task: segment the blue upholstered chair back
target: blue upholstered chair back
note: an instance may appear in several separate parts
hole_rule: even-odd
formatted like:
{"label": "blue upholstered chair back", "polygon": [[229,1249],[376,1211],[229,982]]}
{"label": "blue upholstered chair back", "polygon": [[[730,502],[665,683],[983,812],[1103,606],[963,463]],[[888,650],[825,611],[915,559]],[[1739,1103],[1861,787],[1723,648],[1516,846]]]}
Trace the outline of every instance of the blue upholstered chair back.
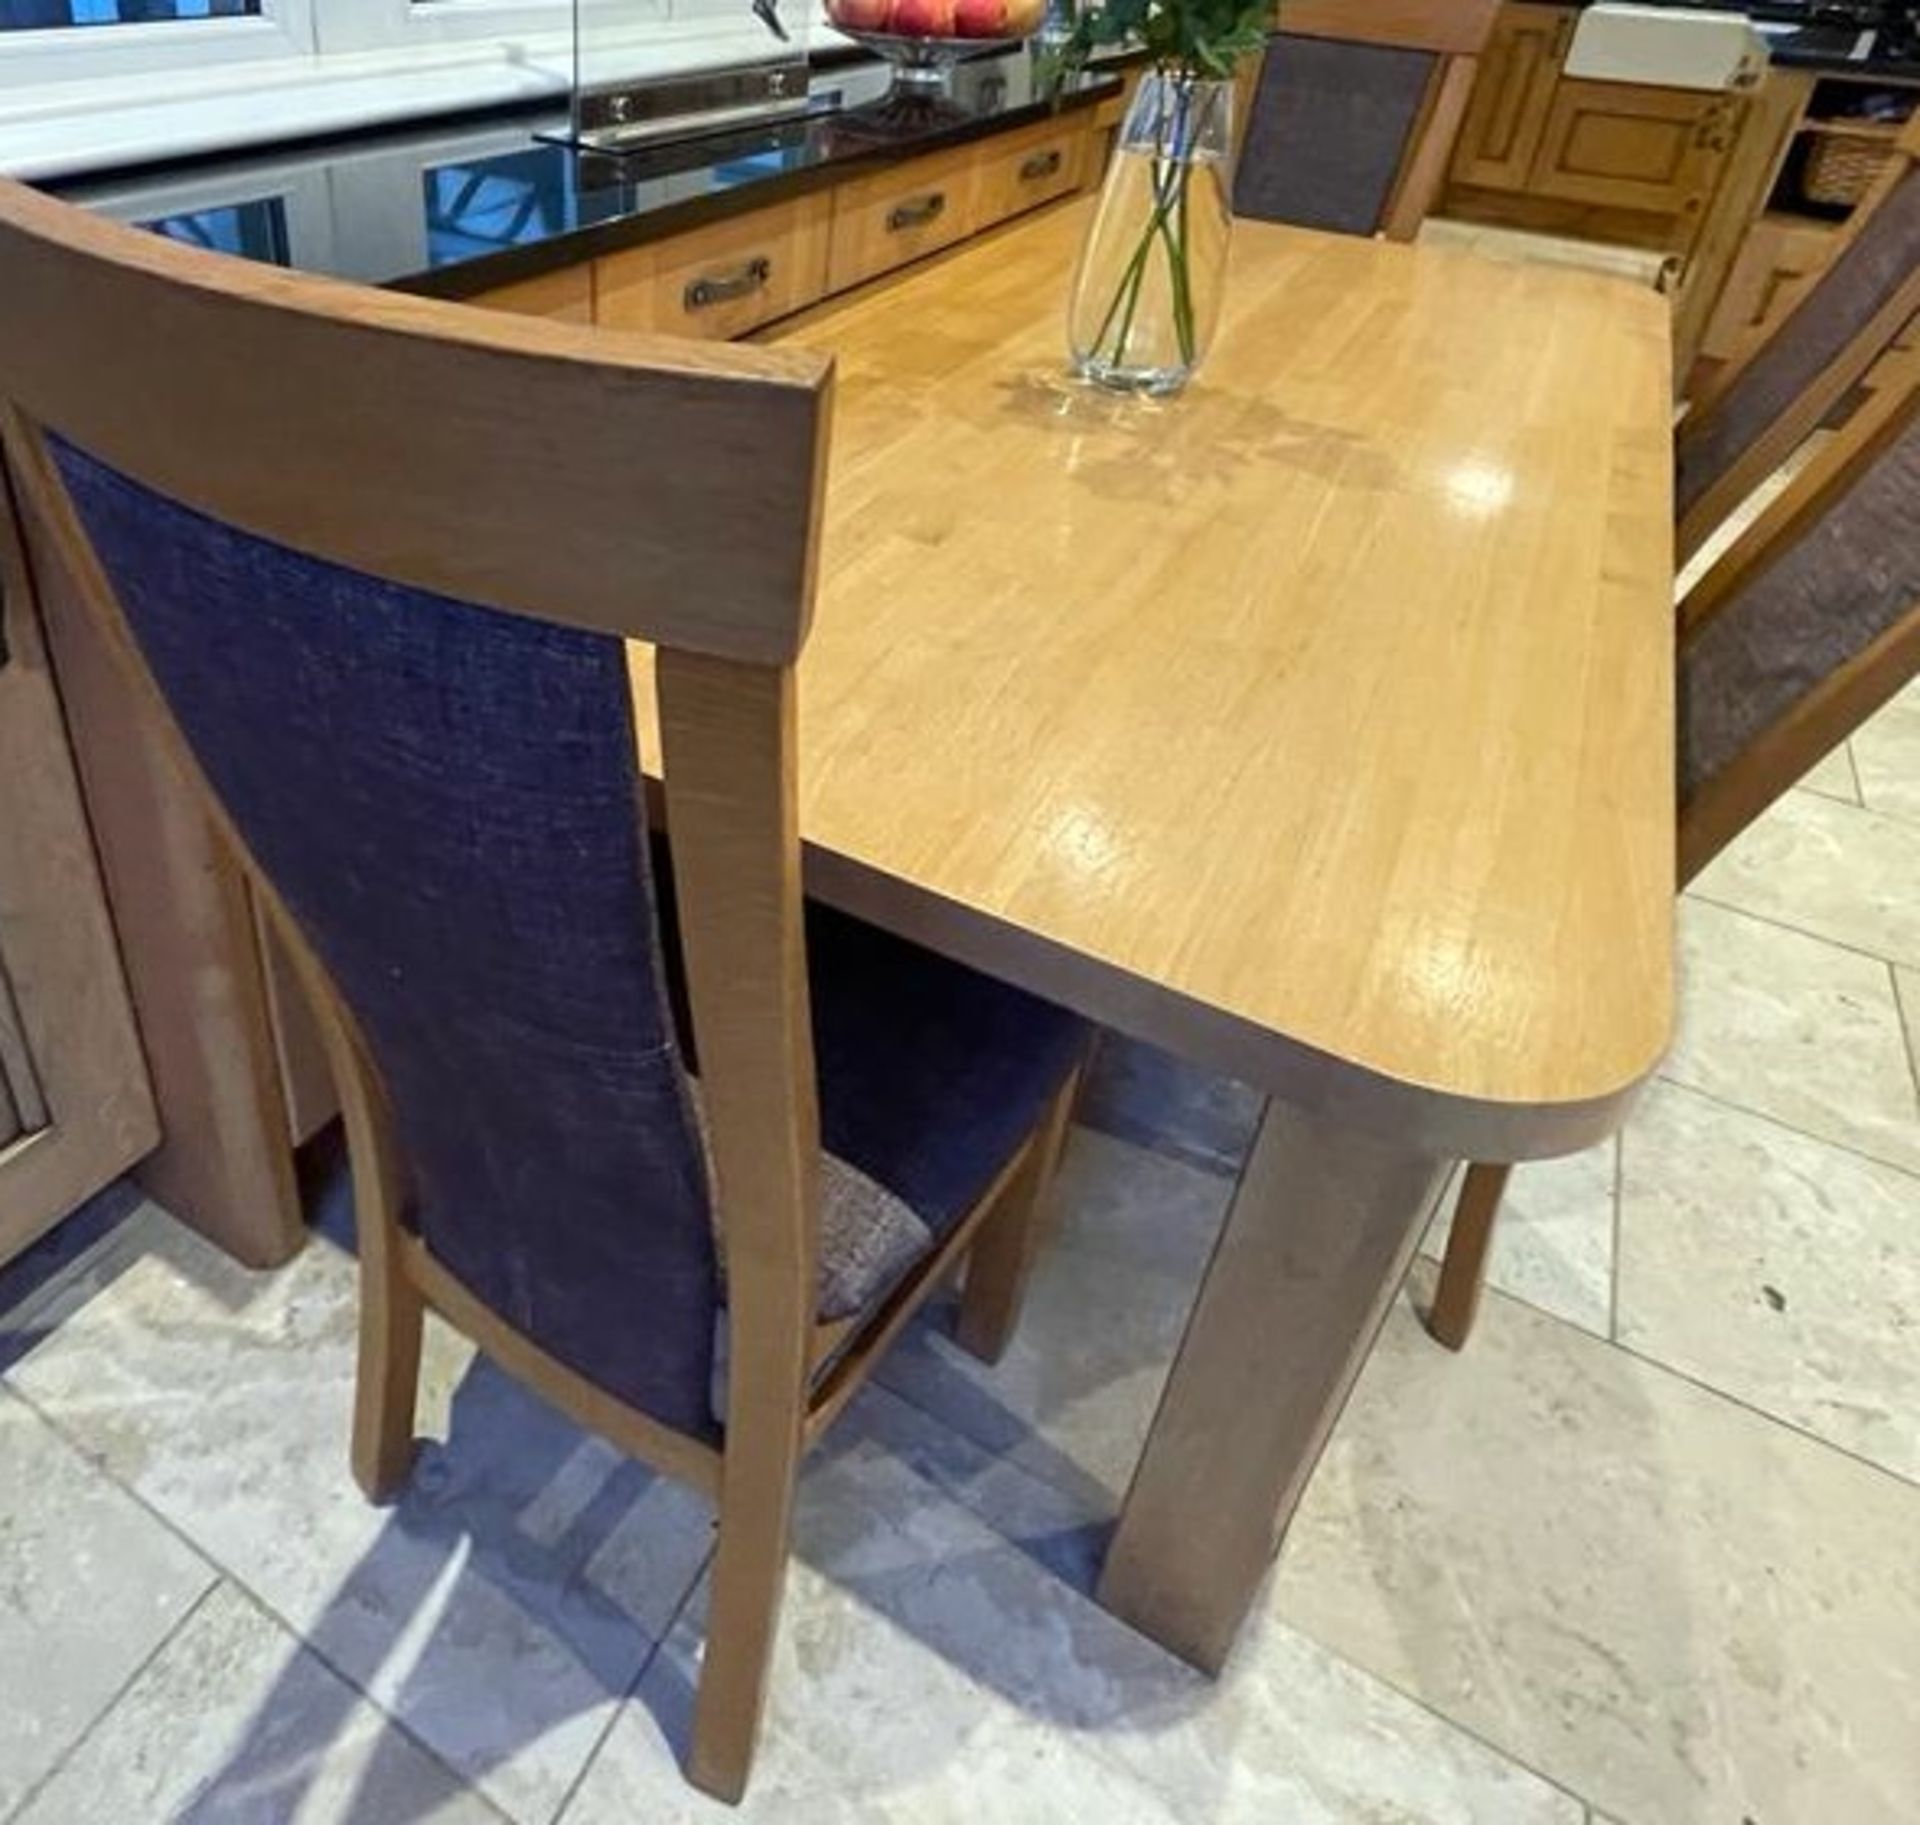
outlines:
{"label": "blue upholstered chair back", "polygon": [[[1682,645],[1679,674],[1680,789],[1683,802],[1713,782],[1820,687],[1892,630],[1920,622],[1920,413],[1911,413],[1905,429],[1867,466],[1839,502]],[[1920,639],[1915,639],[1912,660],[1920,664]],[[1902,680],[1888,677],[1887,693]]]}
{"label": "blue upholstered chair back", "polygon": [[1920,165],[1915,165],[1873,211],[1861,229],[1736,378],[1727,392],[1711,410],[1684,425],[1677,440],[1676,507],[1683,517],[1729,471],[1845,351],[1920,268]]}
{"label": "blue upholstered chair back", "polygon": [[718,1278],[703,1158],[666,999],[637,777],[624,650],[618,639],[478,608],[373,579],[213,521],[56,442],[55,461],[131,628],[200,765],[341,991],[382,1072],[411,1181],[410,1217],[440,1261],[520,1331],[602,1387],[663,1422],[696,1434],[712,1432],[708,1393]]}
{"label": "blue upholstered chair back", "polygon": [[1235,180],[1234,209],[1242,217],[1370,236],[1383,224],[1439,58],[1433,51],[1279,33],[1271,35],[1252,100]]}

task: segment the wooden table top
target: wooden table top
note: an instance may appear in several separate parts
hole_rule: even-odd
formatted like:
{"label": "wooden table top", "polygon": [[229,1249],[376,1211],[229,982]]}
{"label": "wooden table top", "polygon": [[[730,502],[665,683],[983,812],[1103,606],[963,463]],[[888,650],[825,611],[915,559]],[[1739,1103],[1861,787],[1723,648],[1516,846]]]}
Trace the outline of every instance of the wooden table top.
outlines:
{"label": "wooden table top", "polygon": [[[827,898],[1295,1101],[1450,1155],[1497,1158],[1569,1151],[1610,1131],[1668,1043],[1671,1018],[1674,801],[1668,332],[1665,302],[1612,278],[1256,224],[1237,224],[1225,316],[1214,357],[1185,396],[1163,404],[1113,399],[1064,380],[1061,318],[1085,202],[1013,226],[844,304],[824,306],[773,339],[833,349],[839,370],[819,602],[800,674],[801,801],[810,888]],[[638,689],[644,748],[657,765],[651,688]]]}

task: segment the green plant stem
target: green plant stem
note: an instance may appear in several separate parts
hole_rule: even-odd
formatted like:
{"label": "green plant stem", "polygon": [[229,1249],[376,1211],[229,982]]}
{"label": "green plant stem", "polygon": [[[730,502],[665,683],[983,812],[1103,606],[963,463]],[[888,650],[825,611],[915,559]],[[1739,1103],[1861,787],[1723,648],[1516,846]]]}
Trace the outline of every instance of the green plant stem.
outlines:
{"label": "green plant stem", "polygon": [[[1123,272],[1090,347],[1097,356],[1119,316],[1119,326],[1113,337],[1111,359],[1116,366],[1123,363],[1156,242],[1165,249],[1176,338],[1182,362],[1190,364],[1197,353],[1197,321],[1193,298],[1190,190],[1193,173],[1192,152],[1210,126],[1218,91],[1207,95],[1202,118],[1189,136],[1185,131],[1191,102],[1187,92],[1179,91],[1173,133],[1173,157],[1157,162],[1153,183],[1155,207]],[[1164,130],[1155,135],[1164,142]]]}

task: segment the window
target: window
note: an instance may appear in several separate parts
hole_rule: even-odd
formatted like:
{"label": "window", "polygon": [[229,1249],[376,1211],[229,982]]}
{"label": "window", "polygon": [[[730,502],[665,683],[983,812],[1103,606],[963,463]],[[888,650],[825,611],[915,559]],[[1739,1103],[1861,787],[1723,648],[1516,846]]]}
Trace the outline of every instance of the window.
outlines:
{"label": "window", "polygon": [[135,25],[177,20],[259,15],[261,0],[0,0],[0,32],[21,32],[85,26]]}
{"label": "window", "polygon": [[[573,80],[575,0],[0,0],[0,168],[36,178],[277,140],[471,108],[564,96]],[[590,81],[805,53],[809,31],[823,19],[819,0],[779,0],[791,40],[777,41],[744,0],[576,0],[592,39]]]}

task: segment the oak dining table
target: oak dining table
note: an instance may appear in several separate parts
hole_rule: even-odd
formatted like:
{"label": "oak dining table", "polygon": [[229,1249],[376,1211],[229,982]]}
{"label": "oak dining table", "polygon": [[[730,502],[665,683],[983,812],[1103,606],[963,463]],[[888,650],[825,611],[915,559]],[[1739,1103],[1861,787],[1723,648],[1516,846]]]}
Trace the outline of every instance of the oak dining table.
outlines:
{"label": "oak dining table", "polygon": [[[764,340],[831,349],[838,370],[817,613],[799,669],[800,817],[811,893],[1263,1092],[1268,1099],[1120,1515],[1097,1590],[1105,1606],[1202,1669],[1222,1665],[1456,1162],[1564,1155],[1613,1132],[1669,1043],[1675,843],[1669,326],[1665,301],[1614,277],[1260,224],[1237,225],[1218,345],[1185,394],[1157,402],[1082,388],[1064,374],[1062,305],[1090,203],[1049,210],[778,328]],[[657,766],[649,654],[631,664],[647,762]]]}

